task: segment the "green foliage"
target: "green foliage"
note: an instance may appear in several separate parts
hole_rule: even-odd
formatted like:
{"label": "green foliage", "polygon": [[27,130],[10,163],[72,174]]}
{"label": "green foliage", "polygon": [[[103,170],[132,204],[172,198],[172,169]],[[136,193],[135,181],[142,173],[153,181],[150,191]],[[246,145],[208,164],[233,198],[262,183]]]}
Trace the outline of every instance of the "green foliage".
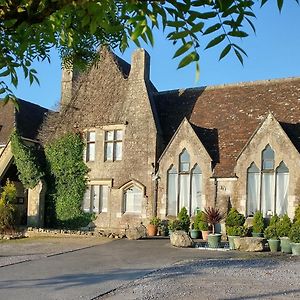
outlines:
{"label": "green foliage", "polygon": [[[236,43],[242,38],[247,38],[249,30],[255,32],[253,7],[258,2],[265,4],[268,0],[249,1],[239,0],[219,1],[221,0],[177,1],[170,0],[162,1],[120,1],[104,0],[100,1],[88,0],[75,1],[71,0],[58,0],[52,1],[39,0],[35,1],[0,1],[1,6],[0,21],[0,78],[10,79],[12,85],[18,87],[18,77],[17,70],[21,69],[30,83],[38,82],[37,73],[32,66],[34,59],[50,61],[50,51],[53,46],[58,50],[67,67],[74,62],[77,69],[90,64],[96,58],[99,45],[109,45],[113,48],[117,47],[124,52],[129,46],[130,39],[139,47],[141,41],[154,46],[153,30],[158,29],[165,33],[168,40],[176,46],[175,57],[180,58],[178,68],[184,67],[192,62],[196,62],[196,70],[199,74],[199,49],[204,35],[210,38],[204,49],[220,46],[221,53],[218,59],[222,59],[231,52],[242,63],[246,52]],[[5,82],[0,79],[0,96],[5,94],[5,101],[13,97],[11,90]],[[278,7],[281,11],[283,0],[277,0]]]}
{"label": "green foliage", "polygon": [[168,227],[168,229],[173,231],[180,230],[184,230],[182,225],[181,221],[180,221],[176,219],[174,220],[169,222]]}
{"label": "green foliage", "polygon": [[25,188],[34,188],[42,177],[44,176],[44,173],[42,172],[37,159],[34,152],[34,148],[24,144],[18,132],[14,130],[11,136],[11,143],[12,151],[17,169],[19,173],[18,176]]}
{"label": "green foliage", "polygon": [[260,211],[256,211],[253,218],[253,232],[258,233],[262,233],[264,230],[265,225],[264,224],[264,220],[263,215]]}
{"label": "green foliage", "polygon": [[15,207],[13,204],[16,198],[16,189],[15,185],[8,180],[6,184],[3,188],[3,190],[0,197],[0,232],[2,233],[7,231],[13,229],[14,221],[14,217]]}
{"label": "green foliage", "polygon": [[154,217],[150,220],[150,224],[154,225],[159,226],[161,222],[160,218],[156,217]]}
{"label": "green foliage", "polygon": [[84,195],[86,188],[86,177],[88,169],[82,159],[83,155],[84,145],[79,135],[69,133],[46,147],[45,149],[49,172],[48,176],[53,182],[49,182],[50,188],[48,194],[48,212],[50,213],[53,208],[55,209],[55,225],[60,227],[69,228],[78,228],[87,225],[92,219],[92,214],[84,213],[81,208]]}
{"label": "green foliage", "polygon": [[282,216],[277,224],[277,232],[279,237],[285,237],[289,236],[290,231],[292,224],[290,219],[287,214],[286,214]]}
{"label": "green foliage", "polygon": [[300,222],[297,222],[292,225],[289,235],[289,239],[290,237],[291,242],[296,243],[300,243]]}
{"label": "green foliage", "polygon": [[198,212],[195,218],[194,223],[194,229],[197,230],[204,231],[208,231],[209,229],[208,223],[205,220],[205,216],[203,211],[199,211],[201,212]]}
{"label": "green foliage", "polygon": [[182,228],[184,230],[187,232],[189,231],[190,223],[190,219],[187,213],[187,210],[184,206],[180,211],[177,217],[180,222],[181,222]]}
{"label": "green foliage", "polygon": [[278,214],[274,214],[271,218],[269,224],[270,225],[276,225],[277,227],[277,223],[281,220],[280,219],[277,215]]}
{"label": "green foliage", "polygon": [[208,207],[204,209],[205,220],[206,220],[208,224],[212,225],[213,233],[212,231],[213,235],[215,232],[215,228],[216,224],[217,224],[221,221],[222,221],[224,217],[224,213],[223,213],[217,208],[212,207]]}
{"label": "green foliage", "polygon": [[276,223],[272,223],[274,224],[271,224],[266,228],[264,232],[264,236],[268,239],[278,239],[278,232]]}
{"label": "green foliage", "polygon": [[243,226],[245,222],[245,216],[237,211],[235,208],[231,208],[226,218],[225,223],[226,227],[241,226]]}
{"label": "green foliage", "polygon": [[298,221],[300,221],[300,205],[299,203],[295,210],[295,215],[293,221],[294,223]]}
{"label": "green foliage", "polygon": [[232,227],[227,227],[226,229],[228,237],[229,236],[246,236],[247,234],[247,228],[244,226],[230,226]]}

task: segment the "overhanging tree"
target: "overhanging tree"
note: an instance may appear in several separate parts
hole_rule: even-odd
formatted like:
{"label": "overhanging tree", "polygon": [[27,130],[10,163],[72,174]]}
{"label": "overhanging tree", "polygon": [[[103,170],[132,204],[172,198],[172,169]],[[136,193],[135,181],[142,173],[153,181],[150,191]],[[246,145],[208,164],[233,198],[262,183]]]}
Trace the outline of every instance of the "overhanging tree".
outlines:
{"label": "overhanging tree", "polygon": [[[4,96],[5,102],[14,97],[10,87],[5,83],[4,78],[8,78],[13,86],[17,87],[18,83],[17,69],[21,68],[31,84],[38,81],[37,72],[32,67],[32,61],[37,60],[50,60],[50,51],[52,47],[57,48],[66,66],[73,65],[80,68],[87,66],[97,58],[97,50],[100,45],[109,45],[112,49],[117,47],[124,52],[131,40],[139,46],[142,40],[149,44],[154,45],[153,29],[157,28],[164,31],[167,39],[176,46],[173,58],[179,58],[178,69],[195,62],[197,73],[199,73],[199,50],[200,45],[206,49],[222,44],[219,60],[223,58],[230,52],[234,53],[242,64],[246,53],[238,44],[236,40],[247,37],[249,30],[255,31],[253,7],[256,3],[263,5],[269,0],[182,0],[178,1],[170,0],[153,1],[137,0],[103,0],[99,1],[91,0],[0,0],[0,96]],[[210,37],[210,41],[205,45],[201,45],[201,38],[206,35]],[[277,0],[278,9],[282,9],[284,0]]]}

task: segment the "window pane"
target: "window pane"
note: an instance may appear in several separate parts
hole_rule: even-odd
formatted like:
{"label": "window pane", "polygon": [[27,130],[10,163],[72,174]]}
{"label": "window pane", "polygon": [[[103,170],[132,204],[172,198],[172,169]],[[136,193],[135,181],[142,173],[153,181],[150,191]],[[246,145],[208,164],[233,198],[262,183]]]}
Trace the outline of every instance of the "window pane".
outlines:
{"label": "window pane", "polygon": [[256,211],[259,210],[259,183],[260,173],[256,172],[257,173],[252,172],[251,173],[249,168],[248,172],[247,181],[247,216],[251,215],[253,216]]}
{"label": "window pane", "polygon": [[122,158],[122,142],[116,142],[115,145],[115,160],[121,160]]}
{"label": "window pane", "polygon": [[262,176],[262,189],[261,206],[261,210],[265,218],[267,216],[269,212],[273,214],[274,214],[274,174],[272,173],[263,173]]}
{"label": "window pane", "polygon": [[167,215],[176,216],[177,214],[177,204],[178,180],[178,174],[177,176],[176,168],[173,167],[168,173],[168,186],[167,205]]}
{"label": "window pane", "polygon": [[143,198],[141,190],[135,187],[130,187],[125,193],[125,211],[128,212],[140,213],[142,208],[142,198]]}
{"label": "window pane", "polygon": [[90,186],[88,186],[85,192],[83,202],[83,211],[86,212],[90,212],[91,210],[91,193]]}
{"label": "window pane", "polygon": [[189,172],[190,167],[189,163],[181,163],[180,166],[180,171],[183,172]]}
{"label": "window pane", "polygon": [[94,161],[95,159],[95,143],[91,143],[87,144],[87,161]]}
{"label": "window pane", "polygon": [[188,172],[190,168],[189,166],[190,164],[190,156],[186,149],[184,149],[182,153],[181,153],[179,158],[180,160],[180,172]]}
{"label": "window pane", "polygon": [[263,150],[262,155],[263,164],[262,166],[263,170],[270,170],[274,169],[274,152],[270,145],[267,145],[265,149]]}
{"label": "window pane", "polygon": [[91,186],[92,188],[92,201],[93,207],[92,211],[96,213],[99,213],[100,211],[100,187],[97,185],[93,185]]}
{"label": "window pane", "polygon": [[105,134],[105,141],[113,141],[114,137],[114,131],[106,131]]}
{"label": "window pane", "polygon": [[123,131],[121,130],[116,130],[115,133],[115,139],[118,140],[122,140],[123,136]]}
{"label": "window pane", "polygon": [[113,143],[106,143],[105,146],[105,160],[113,160]]}
{"label": "window pane", "polygon": [[100,195],[101,199],[100,203],[101,205],[101,212],[107,212],[108,200],[108,186],[104,185],[103,185],[101,186],[100,187]]}
{"label": "window pane", "polygon": [[202,191],[202,176],[201,171],[198,165],[195,165],[197,166],[193,169],[192,176],[192,198],[191,205],[192,203],[191,211],[191,215],[193,215],[195,214],[197,209],[201,209],[202,205],[201,203]]}
{"label": "window pane", "polygon": [[95,132],[88,132],[88,141],[95,141],[95,136],[96,138]]}
{"label": "window pane", "polygon": [[276,178],[276,212],[278,215],[282,215],[286,213],[287,213],[288,201],[288,196],[289,176],[289,171],[287,167],[282,161],[277,169]]}
{"label": "window pane", "polygon": [[190,185],[189,178],[190,178],[189,174],[180,174],[180,185],[179,190],[180,188],[179,203],[179,211],[182,207],[186,207],[188,212],[190,211],[189,199],[190,191]]}

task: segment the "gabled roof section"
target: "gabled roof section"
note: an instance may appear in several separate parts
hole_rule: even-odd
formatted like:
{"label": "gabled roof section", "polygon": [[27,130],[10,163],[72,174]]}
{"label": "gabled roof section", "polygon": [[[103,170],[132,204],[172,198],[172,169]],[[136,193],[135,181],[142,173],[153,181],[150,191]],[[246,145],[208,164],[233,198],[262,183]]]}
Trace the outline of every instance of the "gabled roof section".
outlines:
{"label": "gabled roof section", "polygon": [[0,99],[0,144],[5,144],[8,142],[11,132],[16,127],[22,137],[30,139],[36,140],[39,128],[43,122],[49,110],[40,106],[26,101],[18,98],[19,110],[18,112],[14,105],[10,100],[5,106]]}
{"label": "gabled roof section", "polygon": [[271,112],[278,121],[299,152],[300,149],[300,78],[289,78],[287,79],[261,81],[229,85],[207,87],[203,87],[195,89],[177,90],[166,92],[160,92],[155,95],[155,99],[165,139],[168,142],[184,117],[186,117],[193,126],[206,129],[202,134],[207,135],[204,139],[200,137],[207,150],[211,155],[214,160],[215,166],[215,176],[224,177],[230,177],[234,176],[234,169],[237,157],[252,135],[261,123],[267,116]]}
{"label": "gabled roof section", "polygon": [[211,160],[212,160],[210,155],[209,154],[201,141],[195,131],[194,128],[187,119],[188,118],[184,118],[172,137],[158,161],[159,162],[161,161],[164,156],[168,151],[168,150],[171,146],[173,142],[177,137],[180,131],[184,129],[185,128],[188,130],[189,136],[186,136],[187,141],[193,138],[197,139],[199,142],[199,148],[202,148],[203,152],[207,154],[207,158]]}

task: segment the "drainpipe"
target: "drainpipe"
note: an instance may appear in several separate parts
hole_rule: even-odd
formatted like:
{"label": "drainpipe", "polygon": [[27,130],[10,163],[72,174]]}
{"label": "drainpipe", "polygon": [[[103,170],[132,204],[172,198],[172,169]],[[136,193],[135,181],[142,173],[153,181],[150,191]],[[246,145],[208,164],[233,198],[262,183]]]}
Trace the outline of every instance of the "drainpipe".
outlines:
{"label": "drainpipe", "polygon": [[214,207],[216,207],[217,203],[218,189],[218,184],[216,176],[214,179],[215,190],[214,203]]}
{"label": "drainpipe", "polygon": [[155,218],[157,215],[157,210],[158,192],[158,183],[159,177],[157,169],[157,165],[156,167],[155,164],[152,164],[153,168],[152,177],[152,181],[154,181],[153,199],[152,214]]}

